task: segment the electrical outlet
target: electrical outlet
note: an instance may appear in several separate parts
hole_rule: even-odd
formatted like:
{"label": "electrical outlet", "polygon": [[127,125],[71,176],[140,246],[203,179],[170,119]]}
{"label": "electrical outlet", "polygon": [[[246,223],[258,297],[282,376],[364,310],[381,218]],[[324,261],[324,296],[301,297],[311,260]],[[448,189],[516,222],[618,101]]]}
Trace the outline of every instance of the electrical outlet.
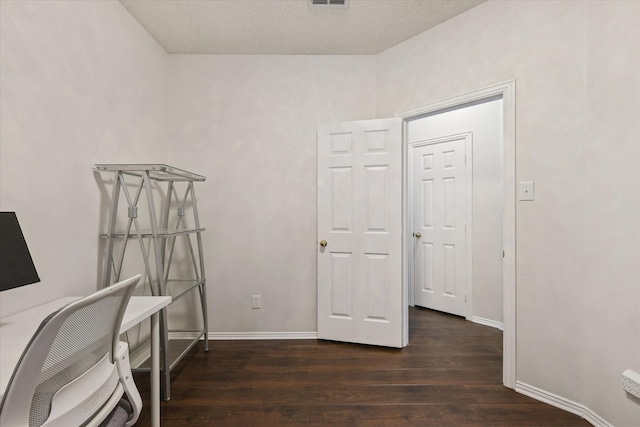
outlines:
{"label": "electrical outlet", "polygon": [[532,180],[527,182],[519,182],[519,201],[534,201],[534,188],[535,184]]}
{"label": "electrical outlet", "polygon": [[640,398],[640,374],[631,370],[632,369],[628,369],[623,372],[622,378],[623,389],[627,392],[639,398]]}
{"label": "electrical outlet", "polygon": [[260,309],[261,307],[261,295],[252,295],[252,309]]}

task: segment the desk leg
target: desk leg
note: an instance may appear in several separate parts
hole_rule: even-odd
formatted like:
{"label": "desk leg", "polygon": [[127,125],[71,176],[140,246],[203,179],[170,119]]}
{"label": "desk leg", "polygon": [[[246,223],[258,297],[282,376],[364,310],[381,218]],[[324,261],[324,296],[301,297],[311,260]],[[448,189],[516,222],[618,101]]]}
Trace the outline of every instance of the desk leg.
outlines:
{"label": "desk leg", "polygon": [[150,373],[151,399],[151,427],[160,427],[160,383],[159,336],[159,315],[157,311],[151,317],[151,369]]}

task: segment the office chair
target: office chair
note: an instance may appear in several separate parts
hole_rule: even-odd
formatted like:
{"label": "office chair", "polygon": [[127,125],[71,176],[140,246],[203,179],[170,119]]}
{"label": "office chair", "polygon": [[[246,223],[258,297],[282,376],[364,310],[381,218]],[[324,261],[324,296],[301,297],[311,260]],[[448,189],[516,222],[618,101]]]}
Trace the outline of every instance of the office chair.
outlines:
{"label": "office chair", "polygon": [[[142,405],[140,395],[134,383],[129,362],[127,344],[119,341],[119,333],[124,313],[135,286],[141,278],[137,275],[65,306],[44,319],[24,351],[16,367],[0,404],[0,427],[59,427],[104,426],[117,422],[130,427],[137,421]],[[129,403],[122,398],[124,393]]]}

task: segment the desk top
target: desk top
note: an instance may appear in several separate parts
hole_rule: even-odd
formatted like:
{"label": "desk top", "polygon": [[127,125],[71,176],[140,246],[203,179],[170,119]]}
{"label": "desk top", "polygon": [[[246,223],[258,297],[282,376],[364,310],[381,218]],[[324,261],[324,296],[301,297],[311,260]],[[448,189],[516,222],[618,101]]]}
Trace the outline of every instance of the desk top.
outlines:
{"label": "desk top", "polygon": [[[44,304],[0,319],[0,398],[4,393],[14,369],[27,345],[43,319],[50,314],[63,306],[80,298],[81,297],[65,297]],[[159,297],[149,296],[133,296],[130,300],[124,315],[120,332],[126,331],[171,303],[171,297],[167,296]]]}

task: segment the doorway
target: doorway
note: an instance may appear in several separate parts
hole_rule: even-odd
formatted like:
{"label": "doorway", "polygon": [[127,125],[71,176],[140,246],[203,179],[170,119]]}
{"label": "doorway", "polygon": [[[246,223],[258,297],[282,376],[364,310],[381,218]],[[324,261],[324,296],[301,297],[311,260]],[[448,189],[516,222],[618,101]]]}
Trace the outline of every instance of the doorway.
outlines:
{"label": "doorway", "polygon": [[[468,320],[503,329],[502,288],[502,164],[501,160],[502,134],[502,97],[494,97],[441,112],[437,112],[407,122],[407,139],[409,154],[409,187],[414,186],[409,192],[409,215],[415,231],[426,237],[414,239],[413,270],[410,275],[410,303],[464,317]],[[416,150],[429,152],[429,165],[416,164],[420,159],[410,159]],[[432,205],[422,207],[424,202]],[[429,215],[422,214],[425,209]]]}
{"label": "doorway", "polygon": [[397,116],[404,120],[405,132],[403,147],[404,153],[404,179],[403,200],[405,200],[404,213],[405,220],[403,258],[404,262],[403,281],[405,291],[404,340],[408,343],[408,305],[413,304],[410,272],[413,272],[413,249],[414,241],[409,201],[409,127],[411,123],[420,119],[462,109],[469,106],[482,104],[497,99],[501,100],[500,116],[501,120],[500,131],[502,137],[499,143],[499,181],[501,185],[500,207],[502,212],[501,229],[501,250],[502,290],[503,352],[503,383],[506,387],[515,388],[516,376],[516,317],[515,210],[515,81],[509,81],[476,91],[398,113]]}
{"label": "doorway", "polygon": [[[323,339],[400,347],[407,346],[409,337],[409,290],[413,240],[408,199],[408,128],[410,123],[431,116],[486,103],[494,97],[502,102],[498,117],[503,120],[498,132],[502,135],[495,156],[499,163],[500,200],[502,237],[498,253],[502,253],[503,366],[503,385],[515,389],[516,357],[515,298],[515,82],[511,81],[399,113],[395,119],[381,119],[330,124],[318,127],[318,338]],[[340,238],[355,233],[366,236],[349,246],[338,245]],[[380,328],[386,328],[393,342],[383,343],[374,341]],[[367,245],[367,240],[377,240],[392,242],[389,247]],[[354,206],[363,206],[369,209],[360,210],[361,214],[355,214]],[[389,211],[381,211],[378,206],[387,206]],[[360,275],[354,281],[354,272]]]}

